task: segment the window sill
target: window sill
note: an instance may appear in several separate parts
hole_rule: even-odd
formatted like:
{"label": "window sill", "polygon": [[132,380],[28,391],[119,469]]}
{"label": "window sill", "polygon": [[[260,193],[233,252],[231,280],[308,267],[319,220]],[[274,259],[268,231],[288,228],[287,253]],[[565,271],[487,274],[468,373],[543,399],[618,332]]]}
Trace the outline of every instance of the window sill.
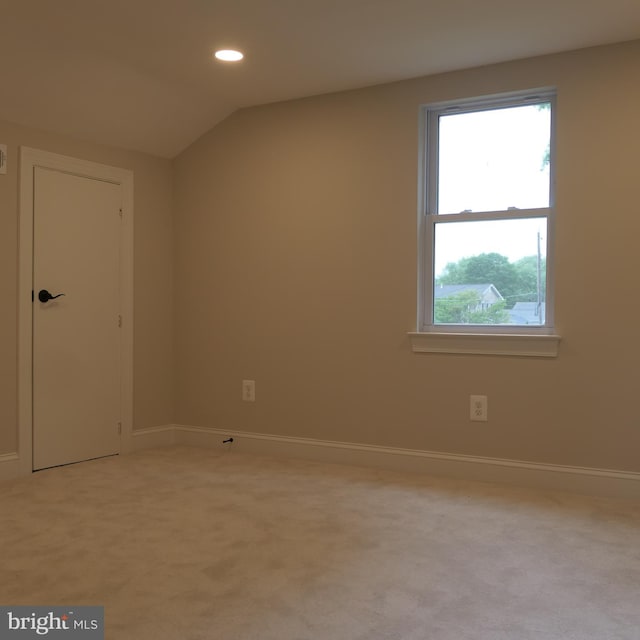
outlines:
{"label": "window sill", "polygon": [[458,333],[450,332],[409,332],[413,353],[441,353],[536,357],[557,357],[560,336],[543,334],[513,334],[509,333],[497,334]]}

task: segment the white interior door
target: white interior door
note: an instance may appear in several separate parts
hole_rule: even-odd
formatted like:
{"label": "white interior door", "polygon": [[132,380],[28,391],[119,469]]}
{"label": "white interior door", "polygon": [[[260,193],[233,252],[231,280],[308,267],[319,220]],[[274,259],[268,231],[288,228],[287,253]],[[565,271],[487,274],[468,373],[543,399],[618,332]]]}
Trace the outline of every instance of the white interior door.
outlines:
{"label": "white interior door", "polygon": [[[33,300],[33,466],[35,470],[119,453],[121,412],[120,383],[120,262],[122,193],[120,185],[55,170],[36,167],[34,177]],[[61,296],[42,303],[38,295],[44,290]]]}

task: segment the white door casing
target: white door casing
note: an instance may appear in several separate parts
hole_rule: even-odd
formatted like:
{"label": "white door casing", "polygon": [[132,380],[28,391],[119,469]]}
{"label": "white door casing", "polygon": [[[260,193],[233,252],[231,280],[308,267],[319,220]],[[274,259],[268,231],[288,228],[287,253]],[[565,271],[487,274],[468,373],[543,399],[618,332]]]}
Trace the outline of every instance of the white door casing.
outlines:
{"label": "white door casing", "polygon": [[[22,147],[21,151],[18,376],[19,455],[21,472],[131,450],[133,402],[133,174],[129,171]],[[66,295],[44,304],[37,299],[40,288]],[[87,216],[82,213],[87,199],[100,203],[95,212]],[[114,209],[115,220],[103,217]],[[121,425],[121,437],[117,432],[118,421]]]}

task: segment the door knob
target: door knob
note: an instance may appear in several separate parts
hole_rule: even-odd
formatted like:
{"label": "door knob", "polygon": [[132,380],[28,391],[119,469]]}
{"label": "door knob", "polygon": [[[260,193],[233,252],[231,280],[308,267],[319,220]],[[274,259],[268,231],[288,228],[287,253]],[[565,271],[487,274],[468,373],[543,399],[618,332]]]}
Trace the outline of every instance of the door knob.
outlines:
{"label": "door knob", "polygon": [[38,298],[40,302],[44,303],[48,302],[48,301],[66,295],[62,293],[55,295],[50,294],[46,289],[41,289],[38,294]]}

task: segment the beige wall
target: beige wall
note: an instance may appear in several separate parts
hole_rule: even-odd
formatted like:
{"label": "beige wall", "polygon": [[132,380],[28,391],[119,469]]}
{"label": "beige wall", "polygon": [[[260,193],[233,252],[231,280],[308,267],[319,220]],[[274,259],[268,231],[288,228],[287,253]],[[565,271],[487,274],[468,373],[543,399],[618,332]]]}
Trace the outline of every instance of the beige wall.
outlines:
{"label": "beige wall", "polygon": [[[17,148],[24,145],[130,169],[135,173],[135,428],[177,423],[458,453],[640,471],[640,422],[635,413],[640,305],[637,282],[640,217],[637,213],[640,136],[638,121],[640,42],[512,63],[239,111],[193,145],[173,163],[0,122],[0,143],[9,144],[9,174],[0,178],[0,455],[16,448]],[[557,230],[557,325],[563,338],[559,357],[553,360],[413,354],[405,332],[415,329],[418,108],[421,103],[544,86],[558,87]],[[480,425],[468,422],[468,394],[488,394],[490,422]],[[257,380],[257,403],[241,403],[240,384],[243,377]]]}
{"label": "beige wall", "polygon": [[[640,471],[640,420],[636,409],[640,303],[638,283],[640,105],[640,42],[482,68],[239,111],[193,145],[174,161],[176,418],[178,423],[543,462]],[[412,354],[406,332],[415,329],[418,110],[421,103],[547,86],[557,86],[557,325],[563,339],[558,359]],[[475,392],[489,395],[489,423],[468,422],[468,396]],[[241,379],[256,379],[257,403],[240,402]]]}
{"label": "beige wall", "polygon": [[8,175],[0,175],[0,291],[2,298],[0,309],[0,454],[15,451],[17,443],[16,354],[17,323],[18,169],[18,148],[22,145],[128,169],[134,172],[135,295],[134,408],[134,428],[171,423],[173,409],[172,382],[172,272],[171,239],[172,233],[171,200],[172,179],[170,162],[144,155],[75,141],[71,139],[0,121],[0,142],[8,145]]}

